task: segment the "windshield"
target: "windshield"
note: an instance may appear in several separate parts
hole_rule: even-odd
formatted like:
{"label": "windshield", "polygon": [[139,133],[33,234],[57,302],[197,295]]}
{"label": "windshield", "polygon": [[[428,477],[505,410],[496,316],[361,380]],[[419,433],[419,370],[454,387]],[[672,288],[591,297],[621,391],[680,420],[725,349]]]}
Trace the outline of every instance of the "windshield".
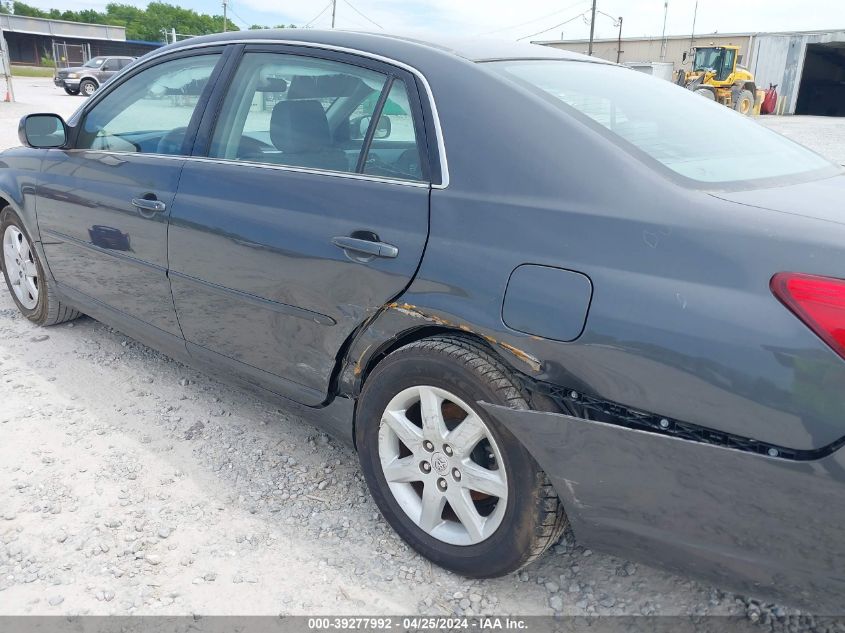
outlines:
{"label": "windshield", "polygon": [[831,175],[840,171],[836,166],[809,150],[765,128],[752,119],[667,81],[625,68],[604,64],[550,60],[515,60],[488,63],[509,79],[552,101],[585,123],[609,136],[625,149],[698,183],[736,184],[800,174],[817,176]]}
{"label": "windshield", "polygon": [[104,62],[106,58],[102,57],[95,57],[84,63],[81,67],[86,67],[90,68],[93,67],[95,68],[101,66]]}
{"label": "windshield", "polygon": [[717,48],[700,48],[695,50],[695,54],[693,70],[715,70],[717,71],[723,67],[723,61],[722,57],[724,53],[725,49]]}

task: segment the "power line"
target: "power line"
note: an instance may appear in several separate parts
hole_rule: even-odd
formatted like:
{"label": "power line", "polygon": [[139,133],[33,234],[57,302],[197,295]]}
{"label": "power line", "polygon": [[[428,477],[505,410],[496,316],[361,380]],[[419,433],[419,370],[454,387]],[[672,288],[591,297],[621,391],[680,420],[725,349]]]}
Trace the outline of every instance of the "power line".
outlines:
{"label": "power line", "polygon": [[252,26],[245,20],[236,12],[234,10],[230,5],[228,11],[238,20],[244,25],[248,27]]}
{"label": "power line", "polygon": [[587,11],[583,11],[577,15],[565,21],[548,28],[542,30],[538,32],[522,37],[518,38],[517,41],[524,40],[541,34],[560,27],[565,25],[578,19],[583,17]]}
{"label": "power line", "polygon": [[364,14],[353,5],[347,0],[343,0],[346,4],[362,17],[379,28],[383,30],[385,28]]}
{"label": "power line", "polygon": [[614,16],[604,12],[600,10],[597,10],[596,13],[603,15],[611,19],[614,23],[614,27],[618,25],[619,17]]}
{"label": "power line", "polygon": [[511,25],[501,28],[479,34],[479,36],[488,35],[512,29],[519,28],[564,12],[586,2],[588,0],[580,0],[577,2],[564,8],[557,10],[547,14],[515,25]]}
{"label": "power line", "polygon": [[315,22],[333,5],[333,1],[330,1],[315,17],[304,25],[305,29],[308,27]]}

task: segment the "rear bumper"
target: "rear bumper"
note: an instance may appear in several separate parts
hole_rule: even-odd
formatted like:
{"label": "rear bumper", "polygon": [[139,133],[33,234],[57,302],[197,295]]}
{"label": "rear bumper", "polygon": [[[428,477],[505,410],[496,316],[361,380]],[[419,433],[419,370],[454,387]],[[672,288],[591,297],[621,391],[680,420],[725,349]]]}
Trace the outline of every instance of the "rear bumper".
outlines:
{"label": "rear bumper", "polygon": [[810,608],[817,614],[840,614],[845,582],[845,448],[816,461],[790,461],[552,413],[518,410],[482,403],[482,407],[505,426],[526,446],[554,483],[580,543],[629,558],[702,577],[715,583],[757,596],[765,595]]}

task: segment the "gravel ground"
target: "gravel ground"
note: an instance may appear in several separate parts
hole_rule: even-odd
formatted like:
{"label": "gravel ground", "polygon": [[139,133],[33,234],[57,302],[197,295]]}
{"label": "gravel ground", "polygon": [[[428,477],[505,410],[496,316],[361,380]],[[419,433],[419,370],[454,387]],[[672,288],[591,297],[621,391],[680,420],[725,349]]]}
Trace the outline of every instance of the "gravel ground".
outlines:
{"label": "gravel ground", "polygon": [[[434,567],[407,548],[381,518],[366,489],[353,452],[337,444],[305,422],[170,359],[89,318],[48,329],[38,329],[20,316],[4,289],[0,298],[0,614],[501,614],[544,615],[633,614],[735,615],[773,623],[770,618],[801,613],[739,597],[690,579],[583,549],[569,534],[542,559],[520,573],[496,580],[470,581]],[[17,81],[18,100],[26,99],[26,85],[43,104],[0,104],[0,143],[11,137],[9,122],[26,108],[71,111],[81,103],[38,79]],[[789,630],[809,629],[808,619],[790,619]]]}
{"label": "gravel ground", "polygon": [[845,165],[845,117],[791,116],[762,116],[757,118],[758,122],[771,129],[809,147],[820,154],[841,165]]}
{"label": "gravel ground", "polygon": [[354,452],[335,443],[307,423],[173,361],[89,318],[48,329],[34,327],[20,315],[5,293],[0,300],[0,524],[0,614],[56,613],[351,614],[375,613],[636,614],[746,613],[746,603],[691,580],[586,550],[574,544],[570,534],[546,557],[520,574],[490,581],[470,581],[434,567],[408,549],[379,515],[365,487]]}

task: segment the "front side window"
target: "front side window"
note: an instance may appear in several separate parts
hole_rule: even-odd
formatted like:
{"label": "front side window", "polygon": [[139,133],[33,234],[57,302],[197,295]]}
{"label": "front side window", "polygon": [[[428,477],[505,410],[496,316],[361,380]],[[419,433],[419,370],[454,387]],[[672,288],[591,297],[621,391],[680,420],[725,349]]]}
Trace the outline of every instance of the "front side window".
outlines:
{"label": "front side window", "polygon": [[[351,173],[362,171],[362,166],[384,161],[385,167],[365,172],[405,179],[418,179],[405,164],[414,162],[401,156],[405,149],[416,149],[413,122],[407,123],[401,117],[411,118],[406,96],[392,90],[386,99],[381,98],[388,84],[404,92],[403,83],[381,73],[349,64],[327,60],[280,53],[247,53],[243,57],[223,104],[209,150],[209,156],[215,158]],[[393,134],[388,107],[397,110],[397,133]],[[367,162],[361,160],[369,139],[372,144]],[[384,112],[373,130],[373,120],[380,105]]]}
{"label": "front side window", "polygon": [[492,62],[488,63],[509,79],[558,105],[562,110],[603,133],[623,148],[651,159],[679,175],[699,183],[749,187],[760,181],[793,176],[804,178],[821,177],[839,172],[837,167],[811,151],[766,128],[749,118],[672,83],[612,65],[570,61],[544,60]]}
{"label": "front side window", "polygon": [[88,68],[98,68],[105,62],[106,58],[102,57],[95,57],[86,62],[81,66]]}
{"label": "front side window", "polygon": [[180,155],[187,128],[215,66],[219,59],[219,53],[177,59],[155,65],[133,76],[108,93],[85,114],[76,143],[77,149]]}

